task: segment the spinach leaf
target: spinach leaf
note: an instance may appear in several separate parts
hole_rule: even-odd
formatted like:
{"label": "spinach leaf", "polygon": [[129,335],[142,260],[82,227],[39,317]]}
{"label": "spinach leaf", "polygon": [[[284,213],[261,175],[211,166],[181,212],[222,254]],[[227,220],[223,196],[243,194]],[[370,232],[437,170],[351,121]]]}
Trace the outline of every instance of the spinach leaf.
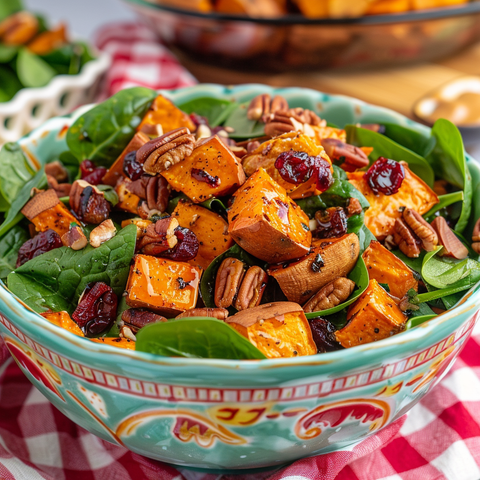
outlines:
{"label": "spinach leaf", "polygon": [[69,129],[66,138],[68,147],[80,162],[85,159],[89,159],[99,166],[110,167],[121,153],[133,136],[137,127],[156,96],[156,92],[145,87],[133,87],[119,92],[79,117]]}
{"label": "spinach leaf", "polygon": [[55,70],[47,63],[38,56],[29,51],[27,48],[21,48],[19,51],[16,62],[16,70],[20,81],[24,87],[42,87],[49,83],[50,81],[56,74]]}
{"label": "spinach leaf", "polygon": [[435,289],[434,287],[429,291],[425,293],[418,294],[410,298],[410,302],[414,304],[419,304],[423,303],[430,302],[437,299],[444,299],[444,297],[450,296],[469,289],[476,283],[469,275],[454,284],[442,289]]}
{"label": "spinach leaf", "polygon": [[23,88],[16,74],[10,66],[6,65],[0,65],[0,76],[1,80],[0,87],[0,102],[6,102],[12,99],[19,90]]}
{"label": "spinach leaf", "polygon": [[455,227],[461,234],[467,225],[471,210],[472,198],[472,183],[470,173],[467,167],[466,162],[463,143],[461,135],[457,128],[452,123],[445,119],[439,119],[435,123],[432,129],[432,135],[436,140],[436,144],[434,148],[427,158],[427,159],[435,169],[437,176],[462,189],[464,193],[461,215]]}
{"label": "spinach leaf", "polygon": [[231,127],[234,131],[228,135],[234,139],[247,139],[260,137],[264,136],[264,123],[256,121],[250,120],[247,117],[247,110],[249,102],[241,104],[238,104],[235,109],[231,112],[225,120],[224,125]]}
{"label": "spinach leaf", "polygon": [[7,63],[11,61],[15,56],[18,52],[19,48],[16,46],[11,46],[3,44],[0,44],[0,63]]}
{"label": "spinach leaf", "polygon": [[2,20],[10,15],[19,11],[23,9],[22,3],[21,0],[3,0],[1,1],[0,2],[0,20]]}
{"label": "spinach leaf", "polygon": [[40,312],[50,309],[54,311],[67,310],[70,314],[76,309],[78,299],[88,283],[101,281],[111,286],[117,295],[122,295],[128,278],[130,263],[135,251],[136,235],[136,225],[129,225],[117,233],[115,237],[96,248],[89,246],[82,250],[75,251],[67,247],[62,247],[43,254],[29,261],[8,275],[7,282],[9,290],[36,311]]}
{"label": "spinach leaf", "polygon": [[306,313],[306,317],[309,319],[315,318],[319,316],[327,316],[339,312],[357,300],[363,292],[367,289],[369,282],[369,278],[368,271],[362,257],[360,256],[355,266],[348,276],[348,278],[355,282],[357,287],[348,300],[335,307],[326,310],[309,313]]}
{"label": "spinach leaf", "polygon": [[97,185],[97,187],[100,191],[104,193],[104,198],[114,207],[119,203],[119,199],[118,195],[113,187],[109,185],[99,184],[101,185]]}
{"label": "spinach leaf", "polygon": [[43,166],[35,175],[35,176],[24,185],[18,193],[17,197],[13,201],[7,213],[4,221],[0,226],[0,236],[4,235],[7,231],[19,222],[24,217],[20,212],[29,199],[32,188],[36,187],[40,189],[46,187],[47,183],[45,172]]}
{"label": "spinach leaf", "polygon": [[[225,258],[233,257],[238,259],[245,263],[248,266],[259,265],[259,261],[249,254],[236,244],[229,249],[215,258],[205,271],[202,276],[200,284],[200,289],[203,301],[206,307],[215,308],[214,297],[216,275],[219,267]],[[233,314],[236,310],[232,310]]]}
{"label": "spinach leaf", "polygon": [[412,258],[408,257],[399,250],[392,250],[391,252],[401,260],[411,269],[417,273],[421,275],[423,261],[426,254],[426,252],[422,250],[418,258]]}
{"label": "spinach leaf", "polygon": [[438,196],[439,203],[432,207],[428,212],[423,215],[424,219],[429,223],[433,221],[435,217],[435,213],[444,208],[458,202],[463,202],[464,196],[464,191],[459,191],[447,194]]}
{"label": "spinach leaf", "polygon": [[206,118],[211,127],[215,127],[221,125],[223,122],[238,105],[234,102],[208,97],[199,97],[180,104],[177,107],[188,114],[195,113]]}
{"label": "spinach leaf", "polygon": [[223,321],[210,318],[194,317],[147,325],[138,331],[135,346],[136,351],[141,351],[158,355],[195,358],[210,358],[243,360],[250,359],[266,359],[265,355],[244,337]]}
{"label": "spinach leaf", "polygon": [[81,172],[79,166],[80,164],[78,160],[69,150],[66,151],[59,154],[58,158],[68,172],[69,182],[72,183],[76,180],[81,179]]}
{"label": "spinach leaf", "polygon": [[35,174],[35,172],[29,163],[22,149],[18,143],[5,143],[0,151],[0,193],[7,202],[11,204],[22,188]]}
{"label": "spinach leaf", "polygon": [[0,279],[2,280],[6,278],[10,272],[14,270],[18,256],[18,249],[30,238],[25,229],[17,225],[11,229],[2,237],[0,239]]}
{"label": "spinach leaf", "polygon": [[409,330],[422,324],[431,319],[436,317],[437,316],[434,312],[433,314],[429,314],[411,317],[406,323],[405,328],[407,330]]}
{"label": "spinach leaf", "polygon": [[358,239],[359,237],[360,249],[360,254],[364,254],[363,253],[368,247],[370,245],[371,241],[376,240],[376,238],[371,232],[364,224],[357,233]]}
{"label": "spinach leaf", "polygon": [[395,124],[389,123],[381,123],[385,128],[384,136],[386,136],[395,142],[425,158],[431,151],[434,147],[436,142],[435,138],[426,136],[418,131],[410,128]]}
{"label": "spinach leaf", "polygon": [[369,156],[371,161],[375,161],[381,156],[398,161],[406,161],[410,169],[430,186],[433,186],[434,178],[434,173],[432,168],[425,158],[422,157],[413,151],[397,143],[385,136],[376,132],[351,125],[347,125],[345,129],[347,133],[347,142],[356,146],[361,147],[366,146],[375,148]]}

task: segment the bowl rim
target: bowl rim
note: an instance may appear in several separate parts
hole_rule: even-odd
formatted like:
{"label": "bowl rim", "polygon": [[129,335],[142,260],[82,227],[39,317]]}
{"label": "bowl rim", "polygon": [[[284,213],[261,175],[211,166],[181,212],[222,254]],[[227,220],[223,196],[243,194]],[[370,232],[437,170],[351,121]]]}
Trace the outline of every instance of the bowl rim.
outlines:
{"label": "bowl rim", "polygon": [[297,25],[378,25],[402,22],[417,22],[417,21],[442,19],[452,17],[470,15],[476,13],[480,13],[480,2],[473,2],[459,6],[450,6],[421,10],[416,10],[399,13],[368,15],[359,17],[345,18],[309,18],[299,14],[293,14],[276,17],[248,17],[243,15],[227,14],[212,12],[205,13],[192,10],[188,10],[166,5],[162,5],[146,0],[121,0],[127,4],[134,4],[141,7],[208,20],[230,21],[270,25],[280,25],[284,26]]}
{"label": "bowl rim", "polygon": [[[132,350],[122,349],[102,343],[92,342],[76,335],[46,320],[9,291],[5,284],[0,279],[0,304],[4,304],[6,308],[20,318],[20,330],[28,331],[30,327],[43,332],[48,331],[51,336],[65,339],[69,346],[81,349],[83,353],[116,354],[120,357],[126,357],[141,364],[183,367],[191,367],[201,365],[247,371],[254,369],[285,367],[298,367],[309,365],[331,364],[337,362],[358,364],[358,355],[365,355],[363,363],[367,364],[367,355],[382,350],[386,352],[401,345],[425,340],[435,328],[464,313],[472,311],[472,315],[480,308],[480,281],[469,290],[455,307],[414,328],[380,341],[317,355],[317,360],[312,360],[312,356],[255,360],[209,359],[182,357],[168,357]],[[345,101],[355,106],[366,106],[381,112],[385,112],[425,132],[430,132],[430,128],[409,119],[400,113],[344,95],[332,95],[308,88],[290,87],[277,88],[260,84],[242,84],[234,87],[215,84],[199,84],[191,87],[157,91],[167,96],[181,92],[194,92],[198,90],[200,94],[215,96],[224,95],[229,97],[250,91],[257,92],[259,88],[272,93],[292,92],[320,97],[324,100],[328,99]],[[53,117],[20,139],[21,144],[40,143],[45,132],[56,129],[55,123],[65,125],[65,118],[75,118],[96,105],[91,104],[80,107],[70,114],[62,117]],[[466,152],[467,163],[480,173],[480,165]],[[11,308],[8,304],[13,304],[16,308]]]}

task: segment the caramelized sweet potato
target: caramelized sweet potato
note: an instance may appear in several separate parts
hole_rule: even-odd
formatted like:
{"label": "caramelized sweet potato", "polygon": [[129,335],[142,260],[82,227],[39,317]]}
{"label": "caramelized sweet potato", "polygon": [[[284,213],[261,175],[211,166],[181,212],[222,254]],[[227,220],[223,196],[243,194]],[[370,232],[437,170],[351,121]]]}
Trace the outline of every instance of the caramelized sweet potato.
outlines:
{"label": "caramelized sweet potato", "polygon": [[166,133],[178,128],[186,127],[191,131],[196,131],[196,126],[187,114],[179,109],[168,99],[162,95],[158,95],[153,102],[150,108],[137,128],[137,131],[142,131],[146,125],[161,125],[164,133]]}
{"label": "caramelized sweet potato", "polygon": [[194,203],[200,203],[214,196],[222,196],[230,194],[245,182],[245,175],[242,167],[237,158],[223,143],[216,135],[198,144],[189,157],[172,166],[161,174],[175,190],[184,192]]}
{"label": "caramelized sweet potato", "polygon": [[53,189],[50,189],[36,194],[23,208],[20,212],[34,224],[37,231],[42,232],[51,229],[58,233],[61,237],[70,230],[70,223],[79,223],[77,219],[73,216],[63,203],[61,203]]}
{"label": "caramelized sweet potato", "polygon": [[290,301],[303,304],[325,285],[338,277],[346,277],[355,266],[360,252],[359,240],[356,234],[349,234],[339,238],[315,241],[311,253],[303,258],[286,265],[277,265],[269,268],[268,273],[276,279],[283,292]]}
{"label": "caramelized sweet potato", "polygon": [[246,338],[269,358],[292,357],[317,354],[317,350],[308,321],[300,305],[292,302],[278,302],[262,305],[241,311],[224,320]]}
{"label": "caramelized sweet potato", "polygon": [[291,150],[300,152],[304,152],[311,156],[320,156],[331,164],[331,162],[323,147],[308,136],[302,133],[296,132],[289,132],[268,141],[262,144],[241,160],[247,177],[253,175],[259,168],[263,168],[279,185],[285,189],[291,198],[298,199],[322,193],[316,189],[316,185],[313,178],[309,181],[298,186],[283,180],[274,165],[276,159],[282,152]]}
{"label": "caramelized sweet potato", "polygon": [[124,228],[129,225],[132,224],[136,225],[137,229],[137,239],[143,234],[147,233],[146,232],[147,227],[151,224],[152,224],[152,221],[138,217],[137,218],[127,219],[128,220],[123,220],[120,227]]}
{"label": "caramelized sweet potato", "polygon": [[285,189],[280,186],[266,173],[264,169],[260,167],[234,195],[234,202],[228,213],[229,227],[229,232],[235,241],[244,249],[256,257],[271,263],[277,263],[301,257],[309,253],[311,242],[311,233],[308,226],[309,220],[305,213],[286,194]]}
{"label": "caramelized sweet potato", "polygon": [[187,310],[195,307],[197,300],[201,269],[187,263],[175,261],[144,255],[136,255],[128,278],[126,303],[132,308],[147,308],[169,317],[173,317]]}
{"label": "caramelized sweet potato", "polygon": [[217,0],[216,5],[216,11],[223,13],[245,15],[252,17],[273,17],[282,15],[286,13],[286,10],[281,8],[280,4],[275,0]]}
{"label": "caramelized sweet potato", "polygon": [[142,146],[150,140],[150,139],[145,133],[141,132],[136,132],[131,140],[120,155],[109,169],[105,175],[102,180],[103,184],[109,185],[115,187],[119,179],[126,178],[126,176],[123,171],[123,165],[125,156],[132,151],[136,151]]}
{"label": "caramelized sweet potato", "polygon": [[359,171],[347,173],[349,181],[364,195],[370,204],[370,208],[365,213],[365,224],[374,235],[380,240],[393,233],[394,225],[397,218],[401,217],[402,213],[400,209],[402,207],[410,208],[422,215],[428,211],[439,202],[438,198],[434,191],[421,179],[410,170],[406,162],[401,162],[405,170],[405,177],[399,190],[396,194],[388,196],[380,192],[376,195],[364,179],[364,172]]}
{"label": "caramelized sweet potato", "polygon": [[66,28],[65,24],[60,24],[56,29],[48,31],[48,30],[43,32],[39,34],[32,40],[28,43],[27,48],[33,53],[40,55],[45,55],[57,49],[61,46],[68,41],[66,32]]}
{"label": "caramelized sweet potato", "polygon": [[98,338],[90,338],[88,339],[96,343],[99,343],[129,350],[135,350],[135,342],[131,340],[126,338],[116,337],[100,337]]}
{"label": "caramelized sweet potato", "polygon": [[221,216],[203,207],[189,203],[190,202],[180,201],[172,214],[178,221],[180,226],[190,229],[196,236],[199,242],[199,248],[197,256],[189,263],[196,264],[205,269],[209,266],[213,259],[225,251],[232,246],[233,241],[228,232],[228,224]]}
{"label": "caramelized sweet potato", "polygon": [[372,2],[371,2],[367,9],[366,14],[374,15],[379,14],[385,14],[398,13],[407,11],[411,9],[411,0],[377,0]]}
{"label": "caramelized sweet potato", "polygon": [[84,334],[77,324],[70,316],[67,311],[61,311],[59,312],[44,312],[40,314],[52,323],[67,330],[76,335],[84,337]]}
{"label": "caramelized sweet potato", "polygon": [[401,260],[387,249],[380,243],[373,240],[363,254],[363,258],[369,274],[369,279],[375,279],[378,283],[388,284],[391,295],[400,299],[411,289],[418,290],[418,282],[415,278],[412,270]]}
{"label": "caramelized sweet potato", "polygon": [[191,10],[198,11],[206,13],[212,11],[212,2],[209,0],[162,0],[162,4],[185,10]]}
{"label": "caramelized sweet potato", "polygon": [[347,348],[380,340],[389,337],[402,331],[406,322],[407,318],[397,305],[395,301],[378,283],[375,279],[369,281],[369,286],[356,302],[352,304],[348,310],[347,315],[348,323],[341,329],[336,332],[336,339],[343,347]]}
{"label": "caramelized sweet potato", "polygon": [[127,189],[127,185],[132,181],[129,178],[125,178],[119,182],[115,188],[117,194],[120,202],[116,206],[116,208],[135,214],[138,214],[138,209],[140,201],[141,201],[140,197],[131,192]]}

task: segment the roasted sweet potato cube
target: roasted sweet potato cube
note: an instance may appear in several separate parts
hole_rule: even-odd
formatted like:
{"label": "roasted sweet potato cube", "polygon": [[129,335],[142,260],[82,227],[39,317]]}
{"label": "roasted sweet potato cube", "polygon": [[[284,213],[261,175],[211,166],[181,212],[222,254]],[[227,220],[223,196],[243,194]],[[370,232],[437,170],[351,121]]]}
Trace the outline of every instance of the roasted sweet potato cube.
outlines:
{"label": "roasted sweet potato cube", "polygon": [[60,47],[68,41],[65,24],[60,24],[56,29],[50,30],[45,31],[35,36],[34,39],[29,42],[27,46],[28,50],[37,55],[45,55]]}
{"label": "roasted sweet potato cube", "polygon": [[245,175],[242,167],[237,158],[223,143],[216,135],[198,145],[188,157],[161,173],[174,190],[181,191],[190,198],[193,203],[200,203],[212,197],[219,197],[232,193],[245,182]]}
{"label": "roasted sweet potato cube", "polygon": [[144,255],[136,255],[130,273],[127,285],[127,292],[126,303],[132,308],[147,308],[169,317],[173,317],[196,306],[200,277],[202,272],[200,268],[186,263]]}
{"label": "roasted sweet potato cube", "polygon": [[120,155],[112,165],[109,169],[105,175],[102,180],[103,183],[114,187],[117,185],[118,180],[122,178],[127,178],[123,171],[123,164],[125,156],[132,151],[136,151],[142,146],[150,140],[150,139],[145,133],[141,132],[137,132],[128,144]]}
{"label": "roasted sweet potato cube", "polygon": [[35,195],[22,209],[21,213],[34,224],[37,231],[42,232],[51,229],[58,233],[61,237],[70,230],[70,223],[79,223],[78,221],[58,198],[54,190],[50,189]]}
{"label": "roasted sweet potato cube", "polygon": [[212,4],[210,0],[162,0],[162,5],[169,5],[176,8],[186,10],[191,10],[200,11],[205,13],[212,10]]}
{"label": "roasted sweet potato cube", "polygon": [[181,200],[172,214],[178,221],[180,226],[190,229],[196,236],[199,242],[199,248],[197,256],[190,263],[198,265],[204,269],[208,267],[215,257],[221,254],[233,245],[233,241],[228,232],[228,223],[219,215],[203,207]]}
{"label": "roasted sweet potato cube", "polygon": [[122,348],[128,350],[135,350],[135,342],[127,338],[115,337],[101,337],[97,338],[89,338],[89,340],[94,342],[112,346],[119,348]]}
{"label": "roasted sweet potato cube", "polygon": [[347,315],[348,323],[341,329],[336,332],[336,339],[343,347],[347,348],[384,339],[403,331],[407,318],[397,305],[395,301],[378,283],[375,279],[371,279],[365,291],[356,302],[352,304],[348,310]]}
{"label": "roasted sweet potato cube", "polygon": [[77,324],[70,316],[67,311],[53,312],[42,312],[41,315],[52,323],[67,330],[76,335],[84,337],[84,334]]}
{"label": "roasted sweet potato cube", "polygon": [[127,189],[128,184],[132,180],[125,178],[119,182],[115,188],[117,194],[120,202],[116,206],[116,208],[135,214],[138,214],[138,209],[141,199],[136,195],[128,190]]}
{"label": "roasted sweet potato cube", "polygon": [[164,133],[166,133],[178,128],[186,127],[191,131],[196,131],[196,126],[187,114],[178,108],[168,99],[162,95],[158,95],[153,102],[150,108],[137,128],[137,131],[141,131],[147,125],[161,125]]}
{"label": "roasted sweet potato cube", "polygon": [[276,183],[263,168],[259,168],[233,196],[234,202],[228,213],[229,227],[229,233],[241,247],[254,256],[270,263],[277,263],[301,257],[309,253],[311,242],[311,233],[308,226],[309,221],[306,215],[291,198],[287,196],[285,189]]}
{"label": "roasted sweet potato cube", "polygon": [[245,15],[253,17],[273,17],[282,15],[286,13],[286,9],[281,7],[280,3],[276,0],[217,0],[216,5],[216,10],[221,13],[236,14]]}
{"label": "roasted sweet potato cube", "polygon": [[398,13],[407,11],[411,9],[411,0],[377,0],[370,3],[366,12],[365,13],[370,15]]}
{"label": "roasted sweet potato cube", "polygon": [[360,252],[359,240],[356,234],[349,234],[342,237],[314,242],[311,253],[299,260],[286,265],[276,265],[269,268],[268,273],[275,278],[286,297],[291,301],[303,304],[329,282],[339,277],[346,277],[355,266]]}
{"label": "roasted sweet potato cube", "polygon": [[439,202],[438,197],[432,189],[421,179],[410,170],[406,162],[400,162],[404,166],[405,172],[405,177],[399,190],[396,194],[388,196],[380,192],[375,194],[364,178],[364,172],[359,171],[347,173],[349,181],[364,195],[370,204],[370,208],[365,213],[365,224],[374,235],[380,240],[393,233],[394,225],[397,218],[401,217],[402,213],[401,207],[411,208],[416,211],[421,215],[429,211],[433,206]]}
{"label": "roasted sweet potato cube", "polygon": [[387,249],[380,243],[373,240],[363,254],[363,258],[368,271],[369,279],[374,279],[378,282],[384,284],[388,284],[391,295],[398,298],[402,298],[410,289],[418,290],[418,282],[415,277],[413,271],[401,260]]}
{"label": "roasted sweet potato cube", "polygon": [[317,354],[317,350],[308,321],[300,305],[292,302],[276,302],[262,305],[241,311],[225,320],[231,326],[246,338],[269,358],[293,357]]}
{"label": "roasted sweet potato cube", "polygon": [[280,175],[274,164],[278,156],[283,152],[291,150],[298,152],[304,152],[311,156],[320,156],[331,164],[331,161],[322,146],[307,135],[297,132],[289,132],[263,143],[256,149],[242,159],[242,163],[247,176],[251,176],[256,171],[262,167],[272,178],[276,182],[285,189],[291,198],[298,199],[322,193],[316,189],[316,184],[313,178],[309,181],[297,186],[284,180]]}

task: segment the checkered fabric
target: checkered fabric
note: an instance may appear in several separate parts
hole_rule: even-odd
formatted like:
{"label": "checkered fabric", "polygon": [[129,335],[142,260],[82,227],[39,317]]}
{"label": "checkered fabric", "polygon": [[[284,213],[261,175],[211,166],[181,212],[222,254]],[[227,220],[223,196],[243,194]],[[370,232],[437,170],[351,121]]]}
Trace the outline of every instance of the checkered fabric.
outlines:
{"label": "checkered fabric", "polygon": [[[143,457],[99,439],[73,423],[48,402],[30,383],[10,357],[0,339],[0,480],[255,480],[480,480],[480,328],[477,327],[452,369],[439,385],[405,416],[395,423],[350,449],[321,456],[300,460],[287,467],[272,471],[247,475],[226,475],[206,474],[175,468]],[[195,84],[195,79],[181,67],[168,50],[157,44],[151,33],[135,24],[123,24],[105,28],[99,35],[97,45],[112,54],[114,62],[108,74],[106,93],[110,94],[128,86],[141,84],[153,88],[172,88]]]}

